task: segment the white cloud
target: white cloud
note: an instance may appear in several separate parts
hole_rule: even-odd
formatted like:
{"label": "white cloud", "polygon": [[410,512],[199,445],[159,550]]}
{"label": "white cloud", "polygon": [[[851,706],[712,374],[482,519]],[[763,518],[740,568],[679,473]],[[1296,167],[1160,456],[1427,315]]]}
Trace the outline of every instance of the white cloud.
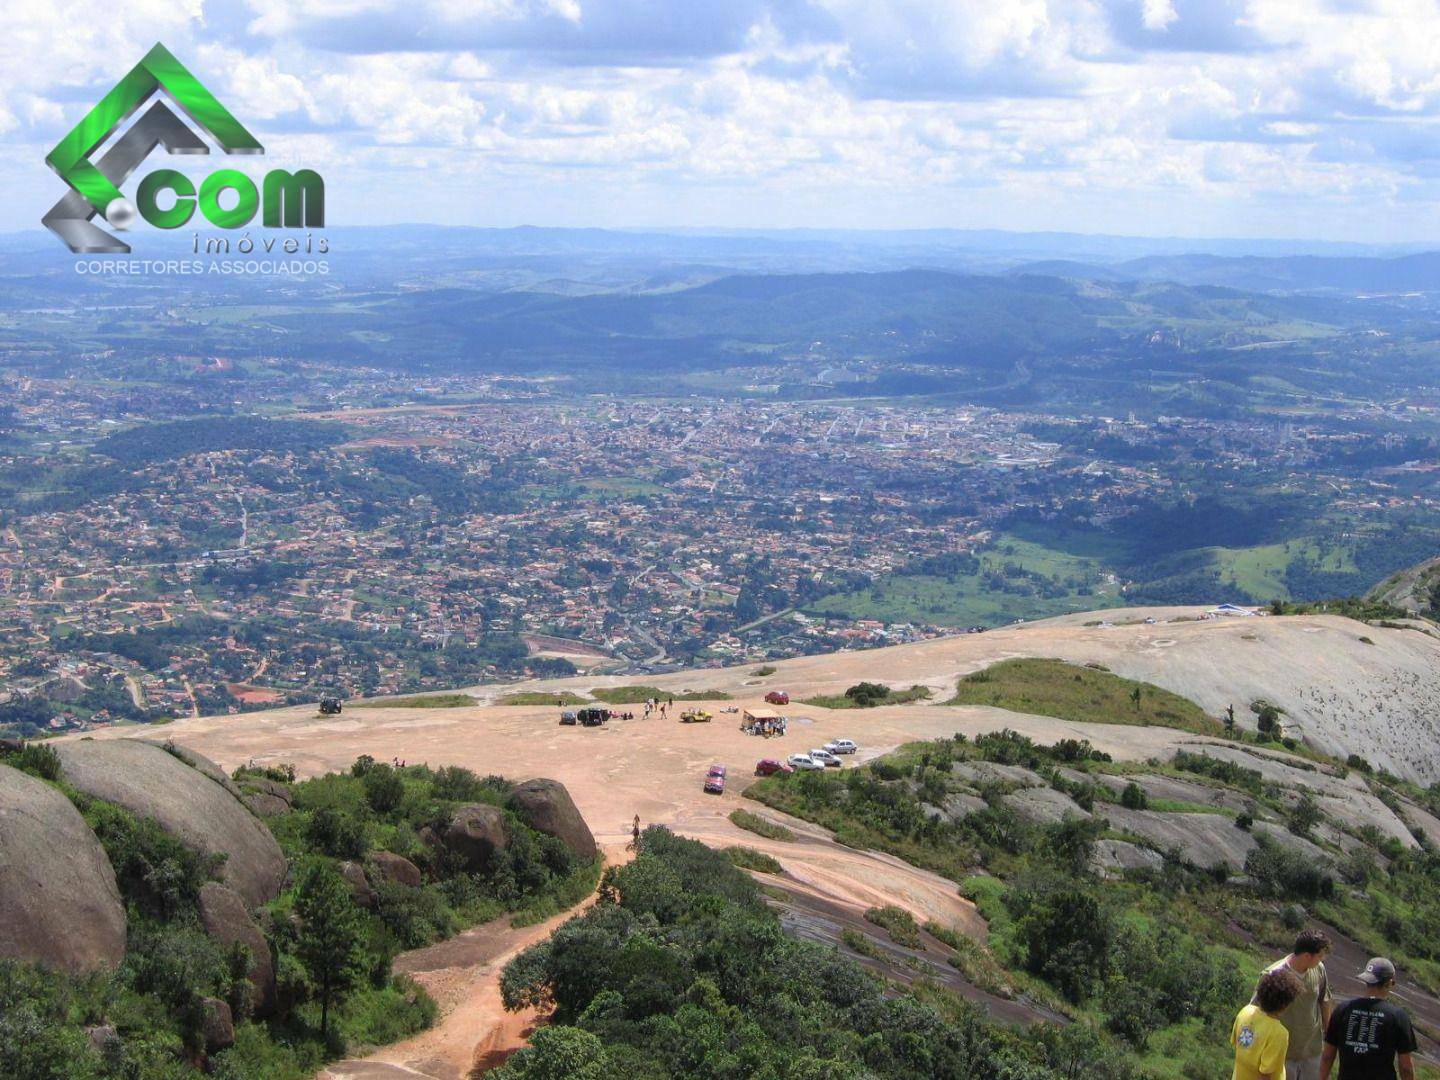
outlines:
{"label": "white cloud", "polygon": [[90,0],[30,8],[0,44],[0,136],[11,158],[33,162],[33,186],[9,201],[7,223],[28,225],[56,195],[42,153],[156,40],[164,40],[264,141],[268,152],[343,168],[355,213],[382,214],[398,177],[409,191],[447,193],[425,205],[464,206],[472,221],[569,220],[746,224],[996,224],[1171,232],[1222,227],[1228,212],[1240,230],[1286,232],[1305,228],[1363,235],[1403,198],[1409,220],[1440,220],[1440,163],[1429,134],[1440,111],[1440,7],[1435,0],[1009,0],[737,0],[724,4],[621,0],[136,0],[119,8]]}

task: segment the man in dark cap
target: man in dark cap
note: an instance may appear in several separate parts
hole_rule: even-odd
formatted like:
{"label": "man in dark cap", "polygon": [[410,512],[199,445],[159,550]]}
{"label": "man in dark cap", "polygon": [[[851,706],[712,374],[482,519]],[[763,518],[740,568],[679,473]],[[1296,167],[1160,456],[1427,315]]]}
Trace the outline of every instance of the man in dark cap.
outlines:
{"label": "man in dark cap", "polygon": [[1416,1080],[1412,1056],[1418,1046],[1411,1020],[1406,1011],[1388,1000],[1396,981],[1396,968],[1389,959],[1373,958],[1358,976],[1367,988],[1364,996],[1349,1001],[1334,1011],[1327,1029],[1321,1067],[1321,1080],[1330,1080],[1335,1062],[1339,1062],[1338,1080]]}

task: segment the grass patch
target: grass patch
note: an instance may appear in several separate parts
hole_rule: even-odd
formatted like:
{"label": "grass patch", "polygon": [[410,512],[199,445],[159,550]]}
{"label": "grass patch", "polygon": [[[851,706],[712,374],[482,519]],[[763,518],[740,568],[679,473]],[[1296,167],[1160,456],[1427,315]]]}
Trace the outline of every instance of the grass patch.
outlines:
{"label": "grass patch", "polygon": [[428,694],[389,699],[378,699],[354,703],[351,708],[365,709],[370,708],[448,708],[471,707],[477,704],[476,699],[465,693],[446,693],[444,694]]}
{"label": "grass patch", "polygon": [[880,959],[880,953],[868,936],[858,931],[847,928],[842,930],[841,937],[843,944],[857,954],[873,959]]}
{"label": "grass patch", "polygon": [[625,685],[616,687],[598,688],[591,690],[592,697],[609,704],[640,704],[652,698],[659,701],[701,701],[730,700],[730,695],[721,691],[691,691],[676,693],[645,685]]}
{"label": "grass patch", "polygon": [[830,709],[844,709],[867,708],[883,705],[900,705],[931,698],[933,693],[927,686],[913,685],[907,689],[897,690],[886,688],[887,692],[883,697],[870,695],[852,695],[848,693],[839,695],[819,695],[804,699],[801,704]]}
{"label": "grass patch", "polygon": [[919,928],[913,916],[907,911],[894,905],[869,908],[864,914],[865,919],[887,931],[892,941],[904,947],[915,949],[923,949],[923,942],[920,936]]}
{"label": "grass patch", "polygon": [[789,842],[795,840],[795,834],[784,826],[771,822],[752,812],[736,808],[729,816],[729,820],[738,827],[772,840]]}
{"label": "grass patch", "polygon": [[1204,734],[1223,735],[1224,725],[1210,717],[1194,702],[1149,683],[1126,679],[1112,673],[1059,660],[1026,658],[1002,661],[959,680],[956,694],[946,705],[984,705],[1081,722],[1167,727]]}
{"label": "grass patch", "polygon": [[780,874],[783,868],[780,862],[767,854],[745,846],[732,846],[724,849],[724,853],[732,864],[743,869],[769,874]]}
{"label": "grass patch", "polygon": [[523,691],[510,693],[500,698],[497,704],[509,706],[574,706],[584,704],[588,699],[567,690],[556,693],[549,693],[537,691]]}

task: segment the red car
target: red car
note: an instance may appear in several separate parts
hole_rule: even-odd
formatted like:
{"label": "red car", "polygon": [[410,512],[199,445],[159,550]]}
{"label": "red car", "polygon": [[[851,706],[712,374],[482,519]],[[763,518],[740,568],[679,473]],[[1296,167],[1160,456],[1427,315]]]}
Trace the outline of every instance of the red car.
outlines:
{"label": "red car", "polygon": [[777,774],[788,774],[794,771],[792,767],[780,760],[767,758],[758,761],[754,772],[758,776],[765,777]]}
{"label": "red car", "polygon": [[790,701],[790,697],[788,692],[776,690],[766,694],[764,700],[768,703],[776,705],[788,705]]}
{"label": "red car", "polygon": [[704,784],[705,793],[723,794],[725,786],[727,771],[726,766],[719,764],[714,764],[709,769]]}

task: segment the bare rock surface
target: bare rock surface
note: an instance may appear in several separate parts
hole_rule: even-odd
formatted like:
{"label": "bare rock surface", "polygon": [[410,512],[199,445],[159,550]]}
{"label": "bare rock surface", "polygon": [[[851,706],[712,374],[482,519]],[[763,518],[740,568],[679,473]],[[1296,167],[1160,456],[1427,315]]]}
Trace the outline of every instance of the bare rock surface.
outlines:
{"label": "bare rock surface", "polygon": [[517,786],[510,798],[511,809],[531,828],[561,840],[575,857],[585,863],[596,858],[598,850],[592,833],[564,785],[552,779],[538,778],[526,781]]}
{"label": "bare rock surface", "polygon": [[247,974],[253,986],[251,999],[253,1016],[268,1017],[274,1011],[276,990],[273,960],[266,938],[252,918],[240,896],[229,888],[216,882],[208,882],[200,889],[199,910],[201,921],[206,933],[226,948],[239,944],[245,945],[251,955]]}
{"label": "bare rock surface", "polygon": [[219,784],[156,745],[131,739],[65,741],[56,745],[65,778],[79,790],[154,820],[192,850],[226,856],[220,872],[221,880],[237,892],[251,909],[278,895],[286,872],[286,860],[272,834],[243,804]]}
{"label": "bare rock surface", "polygon": [[394,884],[417,888],[422,884],[422,874],[418,867],[409,860],[397,854],[386,851],[375,851],[368,857],[373,873],[367,877],[376,878]]}
{"label": "bare rock surface", "polygon": [[1066,794],[1049,787],[1034,787],[1020,790],[1003,796],[1000,802],[1011,809],[1021,818],[1034,824],[1054,824],[1069,818],[1090,819],[1091,815]]}
{"label": "bare rock surface", "polygon": [[1164,858],[1159,852],[1126,841],[1113,839],[1101,839],[1094,844],[1091,862],[1093,869],[1103,877],[1115,877],[1126,871],[1148,871],[1160,869],[1164,864]]}
{"label": "bare rock surface", "polygon": [[102,847],[72,803],[60,792],[43,781],[5,765],[0,765],[0,956],[45,964],[73,972],[87,972],[119,964],[126,947],[126,920],[114,873]]}
{"label": "bare rock surface", "polygon": [[1046,781],[1039,774],[1020,766],[1002,764],[984,761],[965,761],[952,763],[951,769],[953,774],[976,786],[999,783],[1015,784],[1024,787],[1046,787]]}
{"label": "bare rock surface", "polygon": [[496,807],[486,803],[477,803],[458,808],[454,813],[443,837],[443,842],[447,851],[459,859],[469,872],[483,872],[488,869],[496,855],[508,846],[508,836],[504,812]]}

